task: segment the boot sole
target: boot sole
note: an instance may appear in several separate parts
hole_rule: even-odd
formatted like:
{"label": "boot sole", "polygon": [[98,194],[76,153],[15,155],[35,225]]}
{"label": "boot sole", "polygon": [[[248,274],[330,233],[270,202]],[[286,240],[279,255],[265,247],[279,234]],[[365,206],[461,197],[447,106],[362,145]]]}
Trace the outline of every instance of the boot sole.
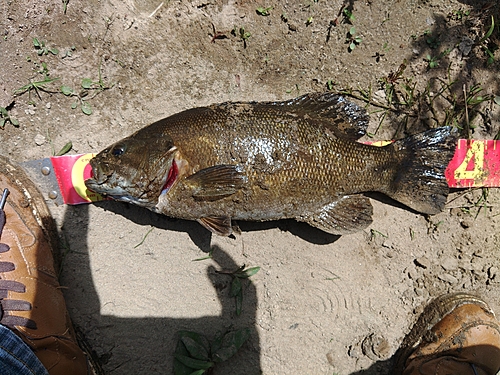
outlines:
{"label": "boot sole", "polygon": [[454,310],[462,305],[471,304],[479,306],[488,314],[494,317],[494,313],[487,303],[479,297],[472,294],[458,292],[460,293],[447,294],[436,298],[427,305],[412,329],[404,339],[400,347],[394,356],[394,364],[392,374],[401,374],[409,357],[422,342],[434,342],[437,338],[433,337],[432,328],[440,321]]}

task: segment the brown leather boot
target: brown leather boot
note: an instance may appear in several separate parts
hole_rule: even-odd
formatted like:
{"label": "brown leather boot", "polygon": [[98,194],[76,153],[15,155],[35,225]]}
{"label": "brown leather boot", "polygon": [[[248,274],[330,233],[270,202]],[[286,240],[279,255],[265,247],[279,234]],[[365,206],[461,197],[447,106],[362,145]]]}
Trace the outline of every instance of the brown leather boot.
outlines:
{"label": "brown leather boot", "polygon": [[428,305],[411,331],[405,338],[397,354],[393,373],[408,375],[444,375],[448,374],[495,375],[500,369],[500,325],[489,306],[480,298],[470,294],[462,293],[456,293],[439,297]]}
{"label": "brown leather boot", "polygon": [[95,374],[99,372],[89,362],[87,356],[78,344],[66,307],[57,276],[54,260],[52,237],[43,231],[53,231],[53,221],[43,198],[34,185],[27,177],[22,169],[0,155],[0,196],[6,187],[10,193],[5,202],[3,218],[6,222],[0,232],[0,323],[10,328],[29,345],[51,375],[66,375],[71,374],[80,375]]}

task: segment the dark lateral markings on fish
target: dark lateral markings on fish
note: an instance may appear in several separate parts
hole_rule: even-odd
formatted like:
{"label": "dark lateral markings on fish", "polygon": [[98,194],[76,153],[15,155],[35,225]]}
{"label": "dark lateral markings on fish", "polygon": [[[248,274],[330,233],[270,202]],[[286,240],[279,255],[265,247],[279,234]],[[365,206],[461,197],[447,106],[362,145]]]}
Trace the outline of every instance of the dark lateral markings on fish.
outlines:
{"label": "dark lateral markings on fish", "polygon": [[154,123],[104,149],[90,161],[93,177],[85,181],[88,189],[120,201],[129,202],[172,217],[197,221],[214,233],[225,236],[232,234],[232,220],[263,221],[294,218],[332,234],[343,235],[362,230],[371,224],[373,208],[365,192],[380,192],[420,213],[435,214],[443,210],[449,190],[444,172],[455,151],[458,134],[450,127],[437,128],[399,140],[382,148],[356,142],[366,133],[369,119],[365,110],[342,96],[331,93],[311,93],[290,100],[278,102],[230,102],[186,110]]}

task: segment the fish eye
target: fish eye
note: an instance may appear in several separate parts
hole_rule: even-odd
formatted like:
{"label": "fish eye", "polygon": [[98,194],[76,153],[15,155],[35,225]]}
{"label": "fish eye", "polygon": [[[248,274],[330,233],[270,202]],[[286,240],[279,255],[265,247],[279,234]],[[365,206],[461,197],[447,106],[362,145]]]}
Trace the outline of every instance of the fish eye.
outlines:
{"label": "fish eye", "polygon": [[125,151],[126,147],[123,145],[117,145],[112,148],[111,153],[114,156],[121,156]]}

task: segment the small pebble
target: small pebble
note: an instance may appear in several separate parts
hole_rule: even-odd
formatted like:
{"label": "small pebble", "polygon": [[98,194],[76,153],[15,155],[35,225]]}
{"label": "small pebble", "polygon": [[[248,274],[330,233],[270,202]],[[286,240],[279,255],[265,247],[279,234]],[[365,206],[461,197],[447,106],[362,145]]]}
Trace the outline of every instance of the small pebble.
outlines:
{"label": "small pebble", "polygon": [[465,229],[470,228],[473,224],[473,220],[469,218],[465,218],[467,219],[464,219],[460,222],[461,226]]}
{"label": "small pebble", "polygon": [[425,269],[430,268],[431,264],[430,260],[427,257],[423,256],[415,259],[414,262],[416,265]]}
{"label": "small pebble", "polygon": [[441,263],[442,268],[447,271],[456,270],[458,267],[458,260],[455,258],[451,257],[447,257],[442,260]]}
{"label": "small pebble", "polygon": [[412,268],[408,270],[408,275],[409,279],[414,280],[418,279],[420,276],[417,270],[413,268]]}
{"label": "small pebble", "polygon": [[494,279],[497,275],[498,271],[498,267],[494,266],[491,266],[488,270],[488,275],[489,279]]}
{"label": "small pebble", "polygon": [[42,134],[37,134],[34,139],[35,144],[38,146],[39,146],[43,145],[46,141],[46,140],[45,136],[41,135]]}
{"label": "small pebble", "polygon": [[458,279],[453,276],[449,274],[441,274],[443,275],[439,275],[438,277],[441,281],[448,282],[448,283],[453,285],[458,283]]}

